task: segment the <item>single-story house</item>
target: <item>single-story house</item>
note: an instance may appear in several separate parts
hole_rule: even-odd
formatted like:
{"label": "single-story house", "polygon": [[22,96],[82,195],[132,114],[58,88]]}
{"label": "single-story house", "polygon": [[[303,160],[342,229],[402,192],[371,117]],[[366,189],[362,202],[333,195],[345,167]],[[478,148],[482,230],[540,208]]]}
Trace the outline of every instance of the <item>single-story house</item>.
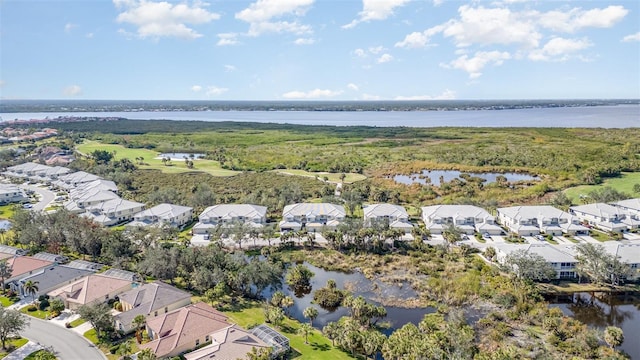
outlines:
{"label": "single-story house", "polygon": [[190,305],[174,310],[155,318],[148,320],[146,324],[146,329],[151,341],[139,346],[140,350],[151,349],[158,358],[167,358],[179,355],[211,341],[211,334],[221,330],[231,325],[228,321],[228,317],[207,304],[201,302]]}
{"label": "single-story house", "polygon": [[[557,236],[567,233],[571,235],[589,235],[589,229],[581,225],[578,218],[568,213],[554,207],[546,205],[538,206],[517,206],[501,208],[497,209],[499,222],[506,227],[512,232],[520,236],[532,236],[541,233]],[[531,229],[537,227],[537,231]]]}
{"label": "single-story house", "polygon": [[463,233],[468,235],[472,235],[476,232],[487,233],[491,235],[501,235],[503,232],[502,228],[496,224],[495,217],[490,214],[485,210],[479,207],[471,205],[435,205],[421,208],[422,212],[422,218],[426,228],[433,234],[442,234],[451,223]]}
{"label": "single-story house", "polygon": [[184,355],[186,360],[234,359],[246,359],[248,354],[255,348],[270,348],[272,347],[248,331],[234,324],[214,332],[210,334],[210,338],[211,344],[194,351],[188,353]]}
{"label": "single-story house", "polygon": [[51,261],[37,259],[29,256],[15,256],[6,260],[8,265],[12,268],[12,273],[10,277],[5,280],[5,284],[9,284],[12,290],[16,292],[20,292],[19,280],[37,273],[45,268],[52,266],[55,263]]}
{"label": "single-story house", "polygon": [[68,284],[86,276],[93,274],[95,271],[69,267],[65,265],[52,266],[42,269],[32,275],[23,278],[17,282],[18,292],[23,296],[27,295],[24,290],[24,284],[28,281],[37,282],[38,286],[38,290],[35,295],[37,297],[46,294],[55,289]]}
{"label": "single-story house", "polygon": [[126,333],[136,330],[132,322],[136,316],[142,315],[148,320],[162,315],[174,310],[190,304],[191,300],[191,294],[172,286],[159,281],[155,281],[129,290],[119,295],[119,300],[122,305],[122,312],[114,316],[115,328]]}
{"label": "single-story house", "polygon": [[90,305],[107,301],[114,298],[124,292],[131,289],[133,285],[132,281],[106,276],[103,274],[92,274],[68,284],[48,292],[48,295],[53,298],[59,298],[64,301],[66,308],[74,310],[83,305]]}

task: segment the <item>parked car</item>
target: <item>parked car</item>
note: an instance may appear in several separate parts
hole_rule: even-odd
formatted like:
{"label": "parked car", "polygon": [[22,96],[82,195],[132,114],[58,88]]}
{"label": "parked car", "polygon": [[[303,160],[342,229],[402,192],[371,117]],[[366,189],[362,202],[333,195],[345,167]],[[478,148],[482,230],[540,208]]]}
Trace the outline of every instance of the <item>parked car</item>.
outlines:
{"label": "parked car", "polygon": [[23,208],[26,209],[31,209],[33,207],[32,204],[28,203],[24,204],[23,203]]}
{"label": "parked car", "polygon": [[544,236],[540,235],[536,235],[535,237],[536,239],[541,241],[545,241],[545,240]]}
{"label": "parked car", "polygon": [[491,236],[488,232],[484,232],[486,233],[483,233],[483,237],[486,238],[491,238]]}

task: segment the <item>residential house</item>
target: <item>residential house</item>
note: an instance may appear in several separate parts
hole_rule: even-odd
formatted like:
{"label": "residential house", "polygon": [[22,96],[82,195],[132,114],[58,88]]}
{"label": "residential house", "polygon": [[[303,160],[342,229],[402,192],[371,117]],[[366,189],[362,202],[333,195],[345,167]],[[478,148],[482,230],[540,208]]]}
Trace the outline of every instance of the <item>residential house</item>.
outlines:
{"label": "residential house", "polygon": [[636,243],[632,242],[628,243],[623,243],[615,241],[610,241],[602,243],[607,252],[617,257],[622,262],[627,264],[630,268],[630,272],[626,279],[629,281],[636,281],[640,280],[640,243]]}
{"label": "residential house", "polygon": [[230,324],[226,315],[216,310],[207,304],[201,302],[190,305],[174,310],[155,318],[148,320],[146,324],[146,329],[151,341],[138,346],[142,350],[147,349],[151,349],[158,358],[164,358],[173,357],[186,352],[206,343],[211,341],[211,334],[228,327]]}
{"label": "residential house", "polygon": [[199,221],[193,226],[193,234],[198,235],[202,235],[209,234],[219,227],[224,227],[229,226],[235,223],[244,223],[253,227],[262,227],[266,222],[266,216],[267,208],[263,206],[248,204],[221,204],[208,207],[198,216]]}
{"label": "residential house", "polygon": [[626,218],[626,211],[622,208],[603,203],[594,203],[583,205],[570,207],[570,212],[576,216],[583,222],[591,225],[601,230],[611,232],[622,232],[626,231],[628,227],[625,222]]}
{"label": "residential house", "polygon": [[91,305],[112,299],[133,287],[133,281],[116,278],[102,274],[92,274],[53,290],[47,293],[51,298],[59,298],[64,301],[66,308],[74,310],[83,305]]}
{"label": "residential house", "polygon": [[532,236],[541,233],[558,236],[564,233],[572,235],[589,235],[589,229],[581,225],[579,219],[575,216],[554,207],[545,205],[539,206],[518,206],[502,208],[497,209],[499,223],[507,227],[512,232],[520,236]]}
{"label": "residential house", "polygon": [[372,204],[363,207],[364,217],[364,222],[366,226],[371,226],[375,223],[382,223],[387,225],[393,229],[399,229],[407,233],[411,233],[413,226],[410,222],[408,213],[404,207],[398,205],[384,204]]}
{"label": "residential house", "polygon": [[502,228],[495,223],[495,217],[490,214],[485,210],[479,207],[470,205],[435,205],[433,206],[422,207],[422,218],[425,225],[431,234],[441,234],[452,224],[464,234],[471,235],[475,232],[486,233],[493,235],[499,235],[503,233]]}
{"label": "residential house", "polygon": [[4,184],[0,183],[0,205],[12,203],[22,202],[28,200],[28,198],[22,189],[15,185],[9,184]]}
{"label": "residential house", "polygon": [[45,260],[38,259],[28,256],[19,256],[15,256],[7,259],[7,263],[12,269],[12,273],[10,277],[5,280],[5,284],[9,284],[11,289],[16,292],[20,291],[19,281],[24,278],[37,273],[47,267],[53,266],[54,262]]}
{"label": "residential house", "polygon": [[298,231],[303,228],[309,231],[320,231],[324,228],[335,228],[345,219],[346,213],[343,206],[329,203],[298,203],[285,206],[283,212],[282,220],[279,225],[282,232],[291,231]]}
{"label": "residential house", "polygon": [[111,226],[127,222],[132,220],[134,215],[144,209],[145,204],[119,198],[115,198],[107,201],[85,207],[86,212],[82,213],[81,215],[89,218],[96,222],[105,226]]}
{"label": "residential house", "polygon": [[17,282],[18,292],[22,295],[27,295],[24,290],[24,284],[28,281],[37,282],[38,286],[38,290],[35,295],[37,297],[48,293],[60,287],[68,284],[86,276],[93,274],[95,271],[75,268],[64,265],[55,266],[51,265],[34,273],[34,274],[23,278]]}
{"label": "residential house", "polygon": [[214,332],[210,334],[210,338],[211,344],[194,351],[188,353],[183,356],[187,360],[232,359],[246,359],[248,354],[255,348],[259,349],[264,348],[268,349],[272,347],[250,332],[234,324]]}
{"label": "residential house", "polygon": [[134,221],[128,224],[127,226],[141,226],[160,225],[165,224],[177,228],[182,228],[193,220],[193,208],[190,207],[163,203],[135,214],[134,217]]}
{"label": "residential house", "polygon": [[2,174],[12,178],[27,179],[33,176],[35,176],[42,172],[45,172],[51,168],[49,166],[36,163],[32,162],[25,163],[8,167],[6,171]]}
{"label": "residential house", "polygon": [[616,202],[611,204],[624,210],[626,214],[625,219],[622,221],[627,225],[628,229],[636,229],[640,228],[640,198],[636,198],[634,199],[629,199]]}
{"label": "residential house", "polygon": [[190,304],[191,300],[191,294],[159,281],[155,281],[132,289],[119,295],[119,300],[123,308],[121,313],[114,316],[115,324],[115,328],[126,333],[136,329],[132,323],[135,317],[139,315],[144,316],[148,320],[162,315],[174,310]]}
{"label": "residential house", "polygon": [[576,266],[578,262],[572,253],[571,248],[543,243],[545,244],[514,244],[505,243],[495,245],[497,261],[503,264],[508,254],[523,249],[528,253],[537,254],[543,258],[553,267],[556,272],[556,279],[572,279],[577,277]]}
{"label": "residential house", "polygon": [[58,180],[54,181],[52,184],[62,189],[66,189],[68,190],[77,187],[81,184],[89,183],[90,182],[101,179],[99,176],[82,171],[72,173],[68,174],[58,177]]}

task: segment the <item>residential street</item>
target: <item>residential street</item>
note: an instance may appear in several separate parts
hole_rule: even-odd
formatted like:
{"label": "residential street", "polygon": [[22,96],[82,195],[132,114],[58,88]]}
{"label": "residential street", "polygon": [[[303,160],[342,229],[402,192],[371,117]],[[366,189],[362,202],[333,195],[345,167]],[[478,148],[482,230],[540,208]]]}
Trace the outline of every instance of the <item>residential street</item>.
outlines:
{"label": "residential street", "polygon": [[58,325],[42,320],[30,317],[30,325],[26,330],[22,331],[20,335],[44,346],[52,346],[56,352],[57,356],[63,360],[102,360],[106,358],[100,350],[79,335],[67,329],[62,328]]}
{"label": "residential street", "polygon": [[54,199],[56,194],[48,189],[32,185],[21,184],[20,187],[24,189],[32,190],[41,196],[40,201],[32,206],[32,210],[37,211],[41,211],[45,209]]}

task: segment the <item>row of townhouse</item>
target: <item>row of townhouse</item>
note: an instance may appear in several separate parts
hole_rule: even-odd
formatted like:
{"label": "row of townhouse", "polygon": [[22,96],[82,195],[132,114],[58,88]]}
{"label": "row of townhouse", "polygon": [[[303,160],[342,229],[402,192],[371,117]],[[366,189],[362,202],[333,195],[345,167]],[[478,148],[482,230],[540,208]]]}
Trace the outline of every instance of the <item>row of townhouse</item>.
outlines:
{"label": "row of townhouse", "polygon": [[[5,281],[14,291],[26,298],[44,295],[62,300],[68,310],[76,310],[81,306],[118,300],[122,306],[122,311],[114,310],[113,322],[116,329],[126,333],[136,330],[135,318],[140,315],[145,318],[145,326],[151,341],[139,347],[151,349],[158,358],[168,358],[184,354],[185,358],[193,360],[215,358],[232,359],[245,358],[252,348],[272,348],[276,355],[289,350],[288,339],[267,326],[260,326],[249,331],[229,322],[226,316],[203,302],[191,304],[191,294],[168,284],[158,281],[144,283],[137,274],[119,269],[109,269],[99,274],[104,265],[80,260],[69,262],[65,257],[53,254],[41,253],[26,257],[21,249],[0,245],[0,257],[8,257],[7,261],[12,270],[12,276]],[[26,294],[24,287],[28,281],[37,282],[38,288],[35,294]]]}
{"label": "row of townhouse", "polygon": [[[525,250],[525,252],[538,255],[545,259],[556,271],[556,279],[573,279],[579,277],[576,268],[578,262],[576,248],[575,244],[567,245],[554,245],[545,243],[523,244],[517,244],[503,243],[495,245],[497,261],[502,264],[506,258],[510,253],[521,250]],[[640,244],[630,243],[623,243],[615,241],[610,241],[602,244],[606,252],[616,257],[620,261],[629,267],[629,274],[625,279],[629,281],[635,281],[640,280]]]}
{"label": "row of townhouse", "polygon": [[0,183],[0,205],[3,205],[11,203],[18,203],[23,202],[28,200],[28,198],[24,191],[16,185]]}

